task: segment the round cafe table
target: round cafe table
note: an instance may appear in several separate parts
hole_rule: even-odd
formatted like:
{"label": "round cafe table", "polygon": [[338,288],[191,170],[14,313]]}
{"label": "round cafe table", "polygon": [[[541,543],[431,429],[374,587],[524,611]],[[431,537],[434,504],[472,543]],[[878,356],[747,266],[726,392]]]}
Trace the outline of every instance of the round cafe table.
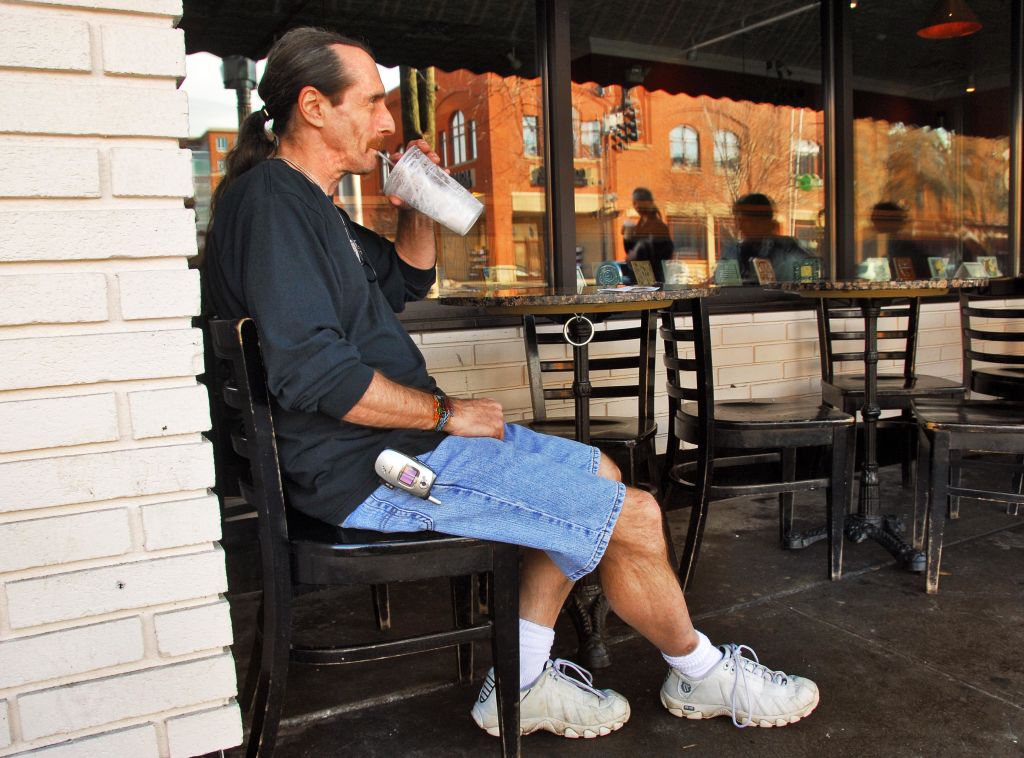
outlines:
{"label": "round cafe table", "polygon": [[848,538],[855,542],[871,539],[889,551],[905,569],[915,572],[925,571],[925,556],[904,539],[902,526],[896,517],[883,515],[880,500],[876,441],[877,425],[881,412],[877,398],[877,366],[879,358],[877,343],[877,324],[881,308],[898,299],[936,297],[948,294],[952,290],[975,287],[985,282],[977,279],[934,279],[928,280],[884,281],[850,280],[791,282],[778,284],[783,290],[794,291],[805,297],[842,299],[856,302],[864,318],[864,403],[862,410],[864,437],[864,453],[860,476],[858,511],[847,518],[845,530]]}
{"label": "round cafe table", "polygon": [[[592,287],[561,289],[547,287],[529,288],[496,287],[490,286],[441,296],[438,301],[444,305],[478,307],[496,315],[528,315],[543,316],[563,324],[563,334],[573,353],[573,391],[576,439],[585,444],[590,443],[590,416],[589,343],[594,331],[594,322],[615,314],[657,310],[671,306],[675,301],[709,296],[718,289],[713,286],[664,285],[659,288],[606,288]],[[594,573],[575,584],[566,607],[580,639],[579,655],[583,664],[591,668],[602,668],[610,665],[610,655],[605,637],[605,624],[609,605]],[[531,383],[541,379],[530,376]]]}

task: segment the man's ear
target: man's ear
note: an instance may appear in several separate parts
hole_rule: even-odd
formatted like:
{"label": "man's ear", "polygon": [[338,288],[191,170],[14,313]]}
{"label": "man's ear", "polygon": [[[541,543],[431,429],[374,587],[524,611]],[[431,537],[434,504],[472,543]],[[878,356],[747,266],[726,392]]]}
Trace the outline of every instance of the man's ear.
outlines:
{"label": "man's ear", "polygon": [[300,117],[312,126],[321,127],[324,125],[325,117],[323,110],[326,99],[315,87],[309,86],[301,88],[297,101],[297,112]]}

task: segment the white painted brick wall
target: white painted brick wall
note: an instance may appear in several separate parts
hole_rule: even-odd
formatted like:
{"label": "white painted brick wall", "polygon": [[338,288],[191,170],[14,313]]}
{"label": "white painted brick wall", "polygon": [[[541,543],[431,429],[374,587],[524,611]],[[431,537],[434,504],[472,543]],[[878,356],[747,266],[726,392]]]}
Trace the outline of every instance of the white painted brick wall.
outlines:
{"label": "white painted brick wall", "polygon": [[22,210],[11,212],[0,210],[0,261],[52,261],[179,256],[195,256],[197,247],[194,212],[186,209],[69,209],[59,207],[48,211]]}
{"label": "white painted brick wall", "polygon": [[132,548],[132,541],[128,510],[121,508],[0,524],[0,544],[6,547],[0,554],[0,572],[11,571],[125,554]]}
{"label": "white painted brick wall", "polygon": [[216,603],[153,615],[159,652],[163,655],[176,656],[231,645],[233,638],[229,608],[227,601],[220,601]]}
{"label": "white painted brick wall", "polygon": [[0,402],[0,453],[111,441],[118,439],[118,423],[116,399],[112,393],[96,394],[4,402]]}
{"label": "white painted brick wall", "polygon": [[10,728],[8,712],[8,704],[6,700],[0,700],[0,748],[6,748],[11,742]]}
{"label": "white painted brick wall", "polygon": [[192,386],[175,388],[134,392],[128,394],[132,424],[132,434],[135,439],[139,439],[205,431],[211,428],[208,389],[203,385],[197,384]]}
{"label": "white painted brick wall", "polygon": [[0,13],[0,67],[73,71],[90,71],[92,65],[90,49],[90,26],[85,20],[48,13],[16,14]]}
{"label": "white painted brick wall", "polygon": [[110,153],[112,181],[112,194],[116,197],[174,197],[191,196],[193,192],[192,169],[190,150],[182,150],[135,148],[114,148]]}
{"label": "white painted brick wall", "polygon": [[114,451],[0,463],[0,513],[129,497],[202,489],[214,485],[214,475],[210,445],[205,440],[197,443]]}
{"label": "white painted brick wall", "polygon": [[199,271],[192,269],[161,270],[121,272],[117,276],[120,293],[121,315],[126,320],[191,316],[198,315],[200,308],[200,288]]}
{"label": "white painted brick wall", "polygon": [[226,591],[223,550],[215,549],[176,557],[153,559],[13,581],[7,584],[9,622],[12,628],[19,629],[60,621],[73,620],[100,614],[217,595]]}
{"label": "white painted brick wall", "polygon": [[141,510],[145,539],[146,550],[157,550],[174,547],[212,542],[219,539],[221,535],[219,502],[215,495],[190,500],[159,503],[143,506]]}
{"label": "white painted brick wall", "polygon": [[34,758],[158,758],[160,754],[156,729],[151,723],[146,725],[119,730],[38,749],[23,755]]}
{"label": "white painted brick wall", "polygon": [[224,700],[235,695],[234,664],[229,654],[221,654],[214,657],[149,669],[20,695],[18,701],[24,738],[28,740],[92,727],[133,717],[159,713],[201,702]]}
{"label": "white painted brick wall", "polygon": [[125,332],[0,340],[0,390],[20,388],[57,386],[160,377],[194,376],[202,372],[202,336],[198,329]]}
{"label": "white painted brick wall", "polygon": [[[92,78],[71,82],[64,78],[56,77],[28,85],[20,79],[0,74],[0,133],[68,135],[182,137],[188,137],[187,97],[185,92],[176,90],[172,82],[165,86],[144,87],[94,83]],[[45,87],[47,108],[38,107],[39,90]],[[130,108],[124,107],[126,102],[132,103]]]}
{"label": "white painted brick wall", "polygon": [[213,482],[212,453],[198,433],[209,426],[208,399],[193,377],[202,370],[201,334],[189,324],[199,307],[198,275],[186,263],[196,252],[195,217],[181,202],[193,193],[190,155],[177,144],[188,133],[187,96],[178,87],[184,68],[184,33],[175,27],[182,11],[182,0],[0,0],[0,341],[0,754],[52,758],[163,758],[231,747],[242,740],[233,665],[225,649],[231,642],[223,551],[214,542],[220,537],[219,506],[207,489]]}
{"label": "white painted brick wall", "polygon": [[32,145],[6,146],[4,160],[0,162],[0,198],[95,198],[101,195],[99,164],[99,153],[96,149]]}
{"label": "white painted brick wall", "polygon": [[40,323],[79,323],[104,321],[108,319],[107,284],[106,277],[99,273],[82,273],[78,274],[46,274],[0,275],[0,302],[5,303],[0,313],[0,326]]}
{"label": "white painted brick wall", "polygon": [[240,717],[237,704],[233,704],[217,709],[167,719],[167,736],[170,753],[170,758],[187,758],[212,752],[240,743],[242,736]]}
{"label": "white painted brick wall", "polygon": [[101,30],[104,71],[109,74],[130,74],[163,77],[185,77],[185,43],[183,30],[162,28],[141,28],[135,25],[124,25],[104,24]]}
{"label": "white painted brick wall", "polygon": [[90,625],[44,634],[22,637],[0,643],[0,689],[93,671],[106,667],[133,662],[144,658],[143,623],[138,616],[104,623]]}

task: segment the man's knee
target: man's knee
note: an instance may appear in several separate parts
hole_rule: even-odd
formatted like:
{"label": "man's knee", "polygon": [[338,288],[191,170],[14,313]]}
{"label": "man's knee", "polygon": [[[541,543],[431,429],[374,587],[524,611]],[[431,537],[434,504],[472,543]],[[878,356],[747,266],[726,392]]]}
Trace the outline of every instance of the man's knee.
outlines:
{"label": "man's knee", "polygon": [[627,487],[625,500],[611,539],[635,544],[653,546],[663,543],[662,512],[657,501],[650,493],[643,490]]}
{"label": "man's knee", "polygon": [[621,471],[615,462],[608,456],[602,452],[600,456],[598,474],[603,478],[615,481],[621,481]]}

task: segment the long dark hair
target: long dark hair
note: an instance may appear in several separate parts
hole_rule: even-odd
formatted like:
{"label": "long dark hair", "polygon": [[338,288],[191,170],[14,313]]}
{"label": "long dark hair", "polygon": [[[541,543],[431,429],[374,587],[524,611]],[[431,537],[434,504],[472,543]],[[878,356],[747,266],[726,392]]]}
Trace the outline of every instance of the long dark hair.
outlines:
{"label": "long dark hair", "polygon": [[330,31],[312,27],[299,27],[286,32],[269,51],[266,68],[257,90],[265,104],[263,109],[251,113],[242,123],[236,143],[225,159],[225,174],[215,190],[211,203],[211,223],[218,201],[237,178],[275,153],[278,139],[287,134],[299,93],[303,87],[312,86],[328,97],[335,106],[352,83],[351,74],[345,70],[331,45],[353,46],[371,53],[365,44]]}

